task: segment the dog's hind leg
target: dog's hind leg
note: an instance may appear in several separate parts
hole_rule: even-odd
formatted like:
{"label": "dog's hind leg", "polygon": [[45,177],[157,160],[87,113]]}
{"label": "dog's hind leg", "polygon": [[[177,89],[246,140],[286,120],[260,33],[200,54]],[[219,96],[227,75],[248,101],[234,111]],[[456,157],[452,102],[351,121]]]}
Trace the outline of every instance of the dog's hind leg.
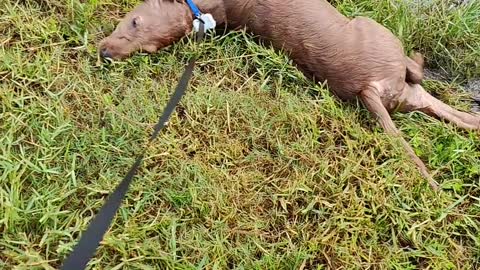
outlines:
{"label": "dog's hind leg", "polygon": [[480,130],[480,115],[476,115],[460,111],[446,104],[427,93],[421,85],[417,84],[410,84],[406,83],[399,103],[400,105],[398,110],[402,112],[409,112],[417,110],[438,119],[443,119],[465,129],[469,129]]}
{"label": "dog's hind leg", "polygon": [[384,106],[378,93],[379,92],[376,88],[372,87],[365,90],[360,93],[360,97],[362,101],[366,107],[370,112],[377,119],[384,130],[390,135],[398,138],[402,144],[408,155],[413,161],[417,166],[422,176],[428,180],[431,187],[436,190],[438,187],[438,183],[435,182],[431,176],[422,160],[417,156],[411,147],[407,142],[402,136],[401,132],[397,129],[390,116],[387,110]]}

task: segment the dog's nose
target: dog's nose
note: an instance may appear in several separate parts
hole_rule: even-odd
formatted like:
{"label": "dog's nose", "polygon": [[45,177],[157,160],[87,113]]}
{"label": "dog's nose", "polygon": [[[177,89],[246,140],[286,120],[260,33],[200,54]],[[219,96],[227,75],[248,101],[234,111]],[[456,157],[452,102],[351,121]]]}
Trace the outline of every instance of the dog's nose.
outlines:
{"label": "dog's nose", "polygon": [[107,48],[102,48],[100,51],[100,55],[104,58],[111,58],[112,56],[110,52],[109,52]]}

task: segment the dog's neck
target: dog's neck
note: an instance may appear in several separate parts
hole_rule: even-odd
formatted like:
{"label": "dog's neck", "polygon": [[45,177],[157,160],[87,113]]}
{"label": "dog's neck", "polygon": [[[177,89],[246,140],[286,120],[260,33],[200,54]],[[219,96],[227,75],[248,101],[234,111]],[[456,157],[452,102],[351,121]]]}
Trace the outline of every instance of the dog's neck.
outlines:
{"label": "dog's neck", "polygon": [[231,29],[236,29],[241,28],[247,25],[249,17],[252,12],[252,8],[255,1],[249,0],[228,1],[220,0],[194,0],[194,2],[198,7],[202,13],[209,13],[213,16],[216,21],[217,25],[225,25]]}

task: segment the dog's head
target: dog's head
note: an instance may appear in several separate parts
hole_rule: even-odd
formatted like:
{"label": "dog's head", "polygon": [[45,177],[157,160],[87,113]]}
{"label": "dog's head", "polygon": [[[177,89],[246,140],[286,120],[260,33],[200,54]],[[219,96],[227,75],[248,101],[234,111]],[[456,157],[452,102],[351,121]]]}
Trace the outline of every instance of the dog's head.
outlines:
{"label": "dog's head", "polygon": [[133,53],[139,51],[143,51],[151,53],[155,52],[174,43],[189,33],[192,29],[192,14],[188,6],[182,0],[146,0],[138,6],[124,17],[113,32],[107,37],[102,40],[99,45],[99,52],[102,57],[116,59],[121,59],[127,57]]}

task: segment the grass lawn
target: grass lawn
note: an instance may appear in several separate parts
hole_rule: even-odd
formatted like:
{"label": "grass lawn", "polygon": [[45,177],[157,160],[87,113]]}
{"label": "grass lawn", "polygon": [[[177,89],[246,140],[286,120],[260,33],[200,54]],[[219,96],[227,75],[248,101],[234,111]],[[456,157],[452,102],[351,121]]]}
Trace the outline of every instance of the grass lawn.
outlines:
{"label": "grass lawn", "polygon": [[[169,126],[146,152],[146,159],[89,269],[480,269],[480,132],[468,132],[418,113],[393,114],[394,121],[442,187],[443,192],[433,193],[397,141],[388,137],[359,102],[342,103],[323,87],[306,80],[283,55],[255,44],[252,38],[241,32],[208,38],[200,47],[187,39],[154,55],[137,55],[127,60],[106,65],[98,61],[96,46],[99,40],[112,30],[118,18],[137,4],[137,0],[1,0],[0,6],[0,269],[57,269],[108,195],[123,177],[146,141],[174,88],[189,57],[196,52],[201,55],[186,95],[172,117]],[[467,79],[480,77],[480,0],[455,9],[449,9],[451,0],[435,0],[431,5],[398,0],[333,0],[340,12],[350,16],[366,15],[384,24],[404,41],[406,52],[414,49],[425,54],[429,68],[443,68],[453,78],[449,83],[426,79],[424,87],[454,107],[470,110],[470,96],[461,86]]]}

